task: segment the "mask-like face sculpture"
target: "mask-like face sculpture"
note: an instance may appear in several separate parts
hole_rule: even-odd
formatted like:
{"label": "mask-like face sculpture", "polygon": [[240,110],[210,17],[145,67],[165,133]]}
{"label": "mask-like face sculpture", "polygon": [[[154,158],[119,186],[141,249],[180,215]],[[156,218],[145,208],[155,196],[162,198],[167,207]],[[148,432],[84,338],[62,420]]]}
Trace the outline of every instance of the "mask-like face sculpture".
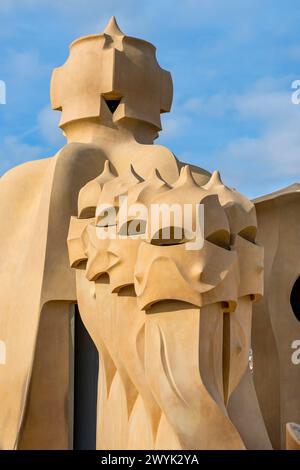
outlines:
{"label": "mask-like face sculpture", "polygon": [[132,172],[126,173],[120,177],[115,177],[111,172],[107,161],[101,175],[87,184],[80,192],[78,202],[78,212],[80,217],[92,216],[88,219],[74,218],[72,216],[68,240],[71,265],[75,267],[82,262],[86,262],[85,273],[88,280],[93,282],[99,279],[104,275],[108,275],[111,293],[116,293],[125,287],[132,286],[134,282],[134,272],[137,253],[141,240],[136,234],[120,239],[117,231],[119,216],[119,198],[126,194],[131,186],[138,184],[141,180]]}
{"label": "mask-like face sculpture", "polygon": [[186,243],[169,246],[157,246],[144,242],[140,248],[135,271],[135,286],[139,305],[141,309],[146,309],[158,302],[166,300],[176,300],[188,303],[194,306],[201,307],[207,304],[218,302],[226,302],[226,308],[234,309],[237,302],[237,288],[238,275],[236,259],[236,253],[226,250],[205,240],[203,247],[195,252],[194,250],[186,250]]}
{"label": "mask-like face sculpture", "polygon": [[[151,309],[161,302],[175,300],[200,309],[207,306],[219,312],[220,306],[225,316],[224,321],[228,326],[223,325],[223,339],[228,349],[227,359],[228,363],[223,372],[224,400],[226,404],[247,368],[251,336],[251,324],[252,302],[262,296],[263,276],[263,249],[255,244],[256,220],[254,207],[249,201],[238,193],[224,186],[217,173],[213,175],[209,183],[203,187],[197,186],[187,166],[182,171],[179,179],[172,188],[153,196],[151,203],[173,207],[177,204],[184,209],[189,204],[192,208],[187,217],[163,217],[153,229],[154,218],[150,213],[145,241],[140,245],[135,270],[135,289],[139,307],[151,313]],[[189,233],[188,241],[182,229],[186,219],[190,218],[190,226],[195,228],[197,224],[197,204],[203,204],[203,225],[201,234],[204,238],[203,243],[196,244],[199,233],[195,232],[194,237]],[[174,238],[175,228],[180,231],[178,239]]]}
{"label": "mask-like face sculpture", "polygon": [[[146,228],[146,238],[139,250],[135,271],[135,286],[140,308],[145,309],[159,301],[176,299],[199,307],[214,303],[222,302],[224,311],[234,311],[240,297],[249,297],[249,302],[257,299],[262,293],[263,250],[254,243],[256,227],[255,211],[253,205],[239,194],[223,185],[216,173],[207,186],[199,187],[193,179],[189,169],[185,167],[181,172],[180,178],[173,187],[167,186],[158,195],[153,194],[150,204],[154,206],[165,206],[182,209],[179,218],[174,213],[167,217],[157,218],[154,225],[154,214],[149,211],[148,224]],[[186,238],[184,225],[189,218],[189,227],[197,228],[198,204],[203,205],[203,225],[200,233],[188,228]],[[136,186],[128,190],[129,200],[132,193],[145,183]],[[189,204],[187,218],[184,212]],[[202,243],[196,238],[204,236]],[[179,237],[173,237],[177,229]]]}
{"label": "mask-like face sculpture", "polygon": [[86,276],[89,281],[94,281],[98,279],[103,275],[108,275],[109,279],[110,289],[112,293],[116,293],[125,287],[132,286],[136,259],[139,246],[141,241],[139,237],[134,237],[121,240],[111,240],[107,238],[102,238],[101,231],[102,229],[90,224],[86,227],[82,237],[82,241],[86,257],[87,257]]}
{"label": "mask-like face sculpture", "polygon": [[62,111],[60,126],[63,128],[68,122],[88,118],[99,118],[102,123],[110,125],[126,118],[134,119],[146,122],[154,126],[157,130],[161,129],[160,113],[169,111],[172,103],[172,81],[170,73],[160,68],[155,56],[155,47],[143,40],[125,36],[119,28],[113,17],[103,33],[79,38],[71,44],[69,57],[63,66],[54,70],[51,85],[51,99],[53,109]]}
{"label": "mask-like face sculpture", "polygon": [[[189,168],[185,167],[174,186],[158,194],[153,194],[151,202],[151,208],[170,208],[169,212],[162,212],[162,217],[157,217],[156,211],[150,210],[146,232],[147,239],[140,248],[135,271],[135,286],[140,308],[145,309],[158,302],[166,300],[177,300],[199,307],[216,302],[225,302],[233,308],[236,304],[238,280],[236,253],[230,251],[230,227],[224,210],[221,206],[216,195],[209,195],[206,190],[197,186],[191,175]],[[199,222],[199,207],[200,203],[204,209],[203,214],[204,228]]]}
{"label": "mask-like face sculpture", "polygon": [[[212,342],[219,341],[220,327],[223,332],[223,346],[214,349],[225,352],[227,364],[223,370],[221,399],[226,404],[248,366],[248,356],[250,347],[252,302],[262,295],[263,250],[255,244],[256,220],[254,207],[248,200],[235,191],[224,186],[217,173],[213,174],[208,184],[201,187],[196,184],[188,167],[184,167],[177,182],[172,187],[163,181],[156,170],[145,182],[132,170],[118,177],[113,176],[107,164],[102,174],[83,188],[79,196],[79,214],[89,214],[95,217],[88,219],[72,219],[69,238],[70,259],[73,266],[86,259],[85,275],[91,283],[105,275],[109,277],[110,293],[119,293],[123,287],[134,287],[138,309],[147,313],[156,312],[155,307],[167,301],[178,302],[191,309],[199,309],[200,313],[207,307],[217,320],[215,325],[208,328],[208,334]],[[157,217],[152,209],[158,207],[181,207],[180,216],[169,213],[169,217]],[[199,204],[203,206],[204,226],[199,228]],[[127,211],[123,214],[124,208],[120,202],[119,196],[126,197]],[[130,211],[139,204],[147,210]],[[219,356],[214,362],[221,363]],[[184,230],[188,220],[188,231]],[[107,208],[113,209],[110,214]]]}

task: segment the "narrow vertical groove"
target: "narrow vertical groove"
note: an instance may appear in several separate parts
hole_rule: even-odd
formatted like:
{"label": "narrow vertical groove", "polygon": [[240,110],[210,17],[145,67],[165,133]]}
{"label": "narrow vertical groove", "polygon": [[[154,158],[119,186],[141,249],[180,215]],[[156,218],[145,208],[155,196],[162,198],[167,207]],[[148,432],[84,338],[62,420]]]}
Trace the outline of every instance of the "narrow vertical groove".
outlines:
{"label": "narrow vertical groove", "polygon": [[223,313],[223,352],[222,356],[223,368],[223,385],[224,401],[226,405],[228,401],[229,382],[230,364],[230,313]]}

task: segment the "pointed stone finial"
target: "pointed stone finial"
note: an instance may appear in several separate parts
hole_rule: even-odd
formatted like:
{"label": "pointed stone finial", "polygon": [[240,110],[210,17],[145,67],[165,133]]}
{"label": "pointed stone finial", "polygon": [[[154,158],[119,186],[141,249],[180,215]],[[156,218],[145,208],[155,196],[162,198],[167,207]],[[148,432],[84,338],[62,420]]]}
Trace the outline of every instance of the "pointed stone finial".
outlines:
{"label": "pointed stone finial", "polygon": [[90,218],[95,216],[96,206],[104,185],[108,182],[116,178],[116,177],[111,170],[109,160],[105,160],[104,167],[102,173],[97,177],[89,182],[80,190],[78,198],[78,218]]}
{"label": "pointed stone finial", "polygon": [[214,171],[211,176],[210,180],[202,187],[205,189],[209,189],[216,186],[224,186],[224,185],[221,179],[219,171]]}
{"label": "pointed stone finial", "polygon": [[116,20],[115,16],[112,16],[109,21],[106,27],[103,32],[103,34],[106,34],[110,36],[124,36],[124,34],[120,29]]}
{"label": "pointed stone finial", "polygon": [[[109,160],[106,160],[104,164],[104,167],[102,173],[95,179],[99,180],[99,183],[101,183],[100,179],[101,177],[101,180],[105,180],[105,181],[114,177],[116,177],[115,176],[111,170],[111,168]],[[101,188],[101,190],[103,186],[102,184]]]}
{"label": "pointed stone finial", "polygon": [[190,185],[194,186],[198,186],[193,177],[190,166],[189,165],[185,165],[181,168],[179,177],[178,179],[174,185],[174,188],[189,184]]}

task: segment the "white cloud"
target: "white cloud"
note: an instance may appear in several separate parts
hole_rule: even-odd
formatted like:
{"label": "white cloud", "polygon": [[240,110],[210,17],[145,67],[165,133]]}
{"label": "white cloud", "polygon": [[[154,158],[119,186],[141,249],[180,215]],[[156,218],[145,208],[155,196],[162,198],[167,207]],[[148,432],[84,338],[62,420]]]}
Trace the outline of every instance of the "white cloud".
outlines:
{"label": "white cloud", "polygon": [[[1,0],[0,7],[0,12],[3,13],[9,13],[15,10],[18,10],[26,8],[30,8],[34,7],[41,6],[41,1],[39,0]],[[46,5],[50,3],[50,1],[48,0],[43,0],[43,4]]]}
{"label": "white cloud", "polygon": [[188,99],[183,105],[183,112],[191,112],[198,116],[209,117],[223,117],[225,114],[233,109],[234,105],[232,100],[232,96],[223,93],[219,93],[203,99],[196,97]]}
{"label": "white cloud", "polygon": [[[62,133],[58,126],[60,117],[60,113],[55,112],[50,109],[50,107],[44,107],[37,116],[37,123],[34,127],[27,129],[24,133],[17,136],[15,135],[7,135],[2,138],[0,149],[0,174],[2,174],[10,168],[27,161],[31,161],[49,154],[50,155],[55,153],[57,149],[65,145],[66,141],[62,134]],[[26,138],[36,136],[39,144],[33,145],[26,142]]]}
{"label": "white cloud", "polygon": [[299,163],[300,155],[300,105],[293,105],[291,101],[292,89],[280,88],[276,90],[270,84],[264,89],[260,86],[255,88],[247,94],[233,97],[233,106],[238,117],[250,124],[254,122],[260,130],[259,135],[252,137],[246,135],[230,141],[224,150],[215,156],[225,175],[232,181],[232,175],[236,176],[240,185],[246,185],[248,190],[252,187],[254,192],[256,190],[262,194],[267,191],[269,186],[273,185],[282,186],[284,181],[291,183],[300,180],[300,167]]}
{"label": "white cloud", "polygon": [[[167,124],[168,139],[181,130],[181,122],[185,123],[184,131],[188,125],[194,127],[196,122],[208,117],[213,120],[221,118],[221,122],[231,120],[236,123],[238,129],[246,128],[245,135],[229,140],[222,151],[214,151],[208,156],[208,160],[212,163],[212,167],[220,169],[226,182],[231,185],[239,188],[252,196],[265,193],[296,181],[300,181],[300,105],[292,104],[291,97],[293,91],[291,87],[292,80],[287,77],[275,80],[267,77],[256,82],[247,92],[240,94],[233,94],[219,93],[206,98],[192,97],[180,106],[175,107],[177,119],[168,119]],[[194,161],[200,159],[194,155]]]}
{"label": "white cloud", "polygon": [[190,123],[189,117],[185,115],[180,115],[180,113],[175,111],[170,117],[170,115],[162,116],[162,122],[163,132],[160,138],[160,142],[164,143],[163,142],[169,139],[176,138],[183,135],[187,127]]}
{"label": "white cloud", "polygon": [[[0,0],[1,23],[5,29],[8,24],[13,34],[24,30],[28,40],[31,36],[28,20],[33,10],[40,15],[42,20],[32,32],[37,33],[47,23],[47,37],[53,37],[52,22],[61,32],[58,39],[65,42],[65,36],[70,37],[101,30],[111,15],[116,15],[121,27],[126,33],[148,38],[156,44],[162,43],[158,50],[167,46],[167,59],[176,73],[176,67],[182,74],[191,75],[194,69],[189,67],[197,65],[197,75],[205,76],[204,85],[211,80],[213,86],[218,87],[216,75],[222,77],[219,83],[222,90],[222,80],[228,81],[229,73],[223,65],[235,53],[234,72],[243,74],[245,64],[239,65],[239,58],[246,59],[250,50],[249,65],[257,64],[257,71],[266,70],[272,74],[274,70],[268,63],[270,51],[276,51],[279,58],[274,57],[274,64],[285,65],[278,60],[286,53],[283,45],[279,51],[277,38],[284,33],[289,38],[286,28],[291,26],[294,30],[299,12],[287,14],[288,8],[276,8],[273,1],[243,0],[183,0],[179,3],[174,0],[143,2],[136,0],[112,0],[108,2],[104,0],[42,0]],[[202,96],[193,96],[182,105],[177,105],[170,116],[163,117],[164,129],[161,140],[166,142],[188,134],[191,127],[201,126],[201,119],[211,122],[216,119],[220,125],[233,119],[238,128],[249,128],[249,133],[230,140],[221,152],[209,155],[209,159],[216,162],[233,181],[236,174],[238,181],[245,181],[254,187],[259,178],[278,178],[282,176],[298,179],[299,120],[300,106],[292,105],[286,83],[266,78],[256,83],[255,87],[242,94],[227,94],[220,92],[205,99],[206,88],[196,83],[192,89]],[[35,105],[32,116],[38,115],[36,132],[46,145],[54,146],[64,144],[57,126],[58,113],[53,113],[46,107],[38,114],[43,98],[37,98],[38,93],[43,91],[44,78],[51,72],[43,61],[47,51],[38,53],[34,50],[22,52],[22,44],[18,43],[18,51],[11,50],[6,57],[6,49],[0,58],[0,70],[8,76],[9,98],[13,95],[18,106],[15,111],[17,132],[25,127],[27,115],[21,112]],[[9,137],[1,145],[0,153],[3,158],[7,148],[20,159],[20,149],[24,151],[22,161],[32,158],[41,147],[24,144],[22,140]],[[299,58],[299,45],[293,41],[285,48],[290,57]],[[177,61],[181,49],[184,53],[182,57],[192,58],[182,73],[183,65]],[[11,29],[11,24],[16,24],[26,12],[24,29]],[[256,49],[258,58],[256,63],[250,53]],[[205,141],[206,136],[202,134],[199,145]],[[244,51],[243,45],[248,42],[250,47]],[[243,56],[238,55],[241,42]],[[50,47],[60,47],[56,41]],[[29,41],[33,49],[39,46]],[[31,83],[31,88],[26,90],[26,83]],[[270,48],[270,42],[274,37],[274,45]],[[264,57],[267,63],[265,68],[262,63]],[[255,135],[251,130],[254,126],[257,131]],[[212,61],[214,70],[208,69]],[[189,147],[198,145],[198,140]],[[213,74],[210,80],[207,73]],[[9,18],[11,11],[15,16]],[[245,168],[249,168],[246,176]]]}
{"label": "white cloud", "polygon": [[38,80],[48,69],[47,65],[40,60],[39,53],[35,50],[21,51],[13,49],[10,49],[4,56],[0,57],[1,68],[6,70],[7,72],[8,79],[16,82],[23,81],[24,85],[23,89],[23,93],[25,93],[26,87],[26,80]]}
{"label": "white cloud", "polygon": [[36,75],[40,75],[42,63],[40,61],[37,51],[22,51],[22,52],[14,50],[10,52],[8,59],[8,68],[12,76],[19,77],[21,76],[25,78],[27,77],[31,77]]}
{"label": "white cloud", "polygon": [[56,146],[63,146],[66,142],[66,141],[59,127],[60,113],[53,110],[48,106],[41,110],[38,116],[38,127],[41,135],[45,140],[49,144]]}
{"label": "white cloud", "polygon": [[0,149],[0,169],[1,175],[10,168],[18,164],[22,163],[26,161],[31,161],[42,157],[44,153],[45,149],[41,146],[28,144],[21,141],[16,137],[11,135],[7,135],[3,140]]}

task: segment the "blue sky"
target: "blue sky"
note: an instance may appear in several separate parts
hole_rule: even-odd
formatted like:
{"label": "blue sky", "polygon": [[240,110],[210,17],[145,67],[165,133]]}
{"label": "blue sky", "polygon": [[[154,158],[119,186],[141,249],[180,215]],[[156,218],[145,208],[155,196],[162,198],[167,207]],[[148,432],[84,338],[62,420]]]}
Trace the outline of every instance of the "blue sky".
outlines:
{"label": "blue sky", "polygon": [[210,170],[219,169],[225,182],[252,197],[260,195],[300,181],[300,107],[291,103],[291,82],[300,78],[300,0],[149,0],[0,0],[0,79],[7,83],[7,105],[0,105],[0,174],[22,162],[53,155],[65,142],[57,125],[60,114],[49,109],[49,85],[52,69],[66,61],[69,43],[78,36],[102,31],[111,15],[115,15],[121,28],[126,34],[144,38],[155,44],[160,65],[171,71],[174,83],[174,100],[171,113],[163,117],[163,131],[158,141],[167,146],[182,160],[196,164]]}

